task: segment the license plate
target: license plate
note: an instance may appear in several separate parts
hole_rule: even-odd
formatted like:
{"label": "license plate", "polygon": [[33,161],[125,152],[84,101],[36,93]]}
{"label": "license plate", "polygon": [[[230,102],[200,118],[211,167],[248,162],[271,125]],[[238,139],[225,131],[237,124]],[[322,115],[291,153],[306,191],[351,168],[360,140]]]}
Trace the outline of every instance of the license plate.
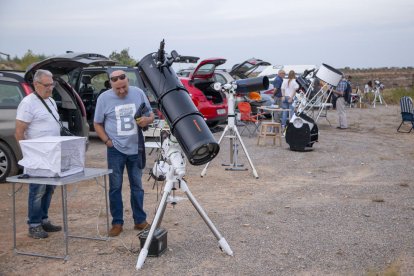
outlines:
{"label": "license plate", "polygon": [[222,115],[226,114],[226,110],[224,109],[218,109],[217,112],[218,115]]}

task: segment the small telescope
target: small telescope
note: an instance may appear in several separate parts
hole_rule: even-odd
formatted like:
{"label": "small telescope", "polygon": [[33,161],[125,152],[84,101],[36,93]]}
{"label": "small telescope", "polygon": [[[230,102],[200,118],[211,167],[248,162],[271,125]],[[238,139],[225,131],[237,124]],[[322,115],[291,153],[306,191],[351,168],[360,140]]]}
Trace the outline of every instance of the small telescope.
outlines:
{"label": "small telescope", "polygon": [[250,92],[264,90],[264,89],[268,89],[269,85],[269,80],[267,76],[263,76],[265,77],[261,77],[244,79],[237,80],[232,83],[234,91],[238,93],[239,94],[246,94]]}

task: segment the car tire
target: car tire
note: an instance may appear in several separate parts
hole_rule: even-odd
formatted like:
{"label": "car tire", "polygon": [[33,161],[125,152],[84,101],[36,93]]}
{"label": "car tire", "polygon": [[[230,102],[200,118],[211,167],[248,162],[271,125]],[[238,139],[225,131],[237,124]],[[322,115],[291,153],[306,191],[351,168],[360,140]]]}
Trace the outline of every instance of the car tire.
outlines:
{"label": "car tire", "polygon": [[212,122],[207,122],[207,125],[209,128],[213,128],[219,125],[219,121],[214,121]]}
{"label": "car tire", "polygon": [[16,159],[10,148],[4,142],[0,142],[0,183],[5,181],[8,176],[16,175],[18,171],[18,168],[17,164]]}

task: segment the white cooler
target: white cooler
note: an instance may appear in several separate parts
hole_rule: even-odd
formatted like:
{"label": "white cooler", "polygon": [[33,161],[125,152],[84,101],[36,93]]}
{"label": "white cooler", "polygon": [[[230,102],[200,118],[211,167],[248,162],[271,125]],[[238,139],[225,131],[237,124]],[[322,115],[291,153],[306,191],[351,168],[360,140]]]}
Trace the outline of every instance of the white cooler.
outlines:
{"label": "white cooler", "polygon": [[29,140],[21,140],[20,143],[23,155],[23,159],[17,162],[24,167],[24,173],[34,177],[63,177],[83,171],[85,166],[86,137],[70,136],[48,136]]}

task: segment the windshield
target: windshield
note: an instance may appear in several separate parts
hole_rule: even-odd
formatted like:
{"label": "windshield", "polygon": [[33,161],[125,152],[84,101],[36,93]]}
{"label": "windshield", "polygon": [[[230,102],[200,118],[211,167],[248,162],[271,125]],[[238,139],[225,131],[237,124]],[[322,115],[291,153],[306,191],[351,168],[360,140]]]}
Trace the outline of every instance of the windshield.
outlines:
{"label": "windshield", "polygon": [[197,72],[197,76],[200,76],[212,74],[216,66],[215,64],[209,63],[204,65],[203,65],[198,68]]}

